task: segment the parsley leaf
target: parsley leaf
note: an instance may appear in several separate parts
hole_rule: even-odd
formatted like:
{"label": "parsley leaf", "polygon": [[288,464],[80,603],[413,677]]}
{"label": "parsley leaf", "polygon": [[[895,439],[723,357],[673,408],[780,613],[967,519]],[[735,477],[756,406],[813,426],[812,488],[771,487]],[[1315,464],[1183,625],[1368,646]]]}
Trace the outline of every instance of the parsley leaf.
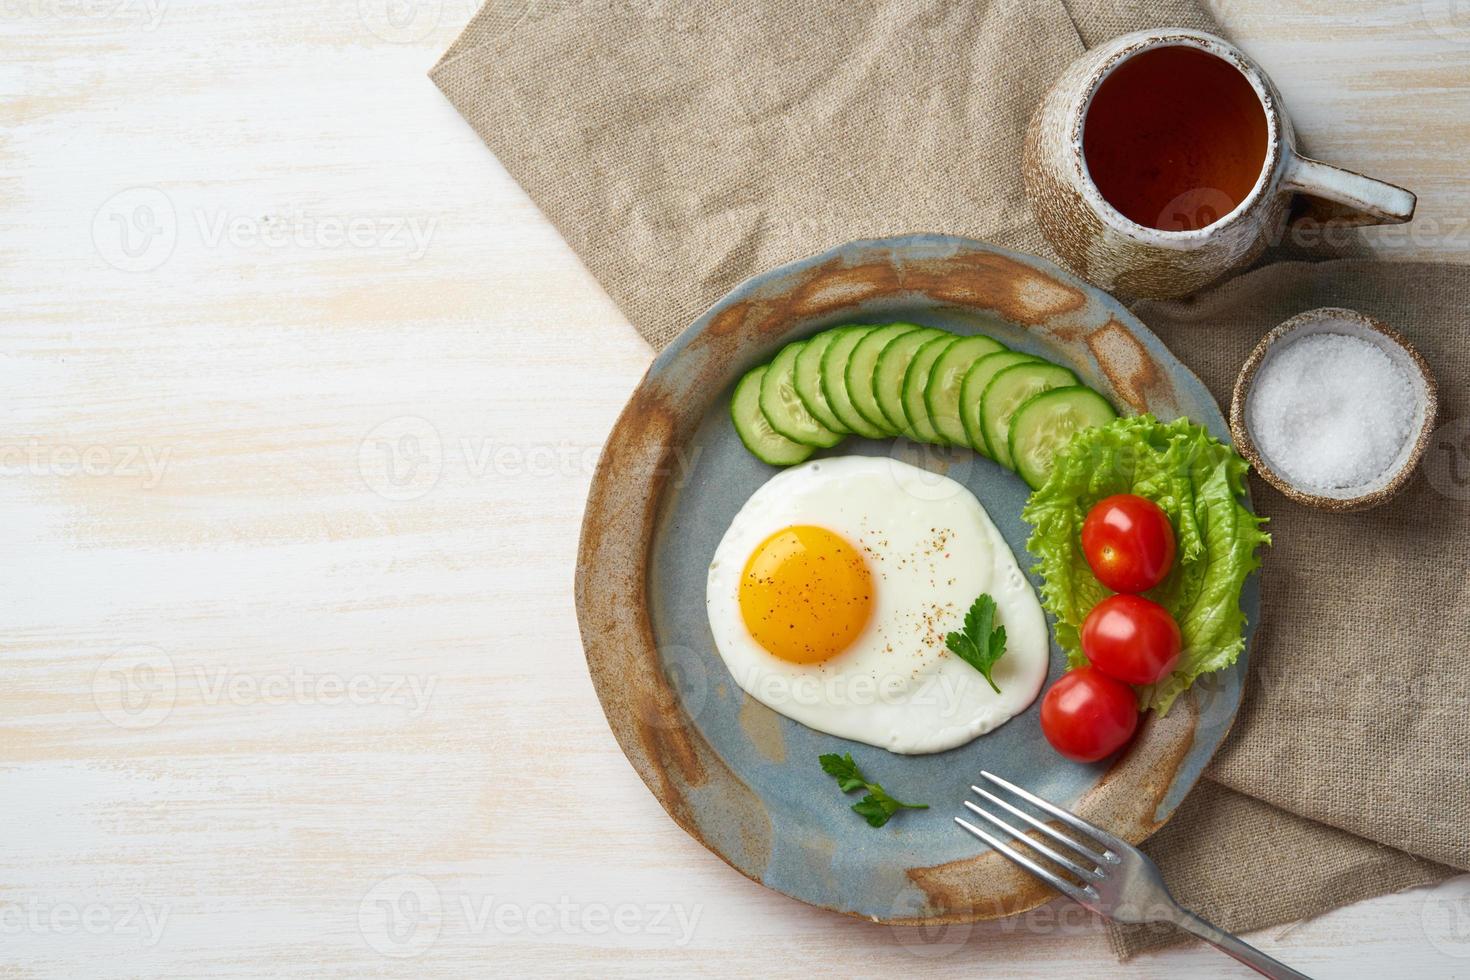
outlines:
{"label": "parsley leaf", "polygon": [[849,753],[844,755],[826,754],[820,756],[819,761],[824,771],[836,779],[842,792],[849,793],[858,789],[867,789],[867,795],[859,802],[850,808],[864,818],[872,827],[883,827],[899,809],[927,809],[929,805],[905,803],[894,798],[878,784],[868,783]]}
{"label": "parsley leaf", "polygon": [[839,756],[835,754],[823,754],[819,760],[824,771],[838,780],[839,786],[843,793],[849,793],[866,785],[861,773],[850,754]]}
{"label": "parsley leaf", "polygon": [[1006,651],[1006,632],[1004,626],[993,627],[996,603],[990,595],[982,593],[975,601],[966,616],[963,631],[947,633],[946,644],[950,650],[981,673],[996,693],[1001,693],[992,676],[992,669]]}
{"label": "parsley leaf", "polygon": [[890,795],[878,784],[868,784],[870,792],[857,804],[852,807],[855,812],[864,817],[871,826],[880,827],[886,824],[890,817],[900,809],[928,809],[928,804],[913,804],[901,802]]}
{"label": "parsley leaf", "polygon": [[896,809],[890,810],[883,806],[881,801],[874,795],[867,795],[859,803],[852,805],[852,810],[865,818],[869,825],[875,827],[883,827]]}

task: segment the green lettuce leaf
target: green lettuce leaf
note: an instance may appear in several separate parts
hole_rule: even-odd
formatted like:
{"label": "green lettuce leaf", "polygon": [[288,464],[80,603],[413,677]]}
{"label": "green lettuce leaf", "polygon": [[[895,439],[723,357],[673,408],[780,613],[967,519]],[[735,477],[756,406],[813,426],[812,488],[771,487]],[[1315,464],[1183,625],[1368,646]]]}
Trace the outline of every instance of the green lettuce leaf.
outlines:
{"label": "green lettuce leaf", "polygon": [[1133,493],[1153,500],[1167,513],[1176,532],[1177,558],[1169,577],[1147,595],[1169,610],[1180,626],[1184,646],[1174,674],[1155,685],[1138,688],[1141,710],[1156,709],[1162,714],[1201,675],[1231,666],[1243,648],[1245,620],[1238,601],[1246,578],[1259,566],[1258,546],[1271,543],[1263,523],[1243,502],[1248,465],[1237,453],[1185,418],[1164,424],[1147,414],[1080,431],[1056,459],[1048,482],[1032,495],[1021,516],[1036,528],[1027,546],[1039,560],[1033,569],[1043,576],[1042,603],[1057,619],[1056,636],[1073,667],[1086,663],[1080,649],[1080,627],[1089,610],[1111,593],[1095,578],[1082,553],[1079,534],[1088,510],[1101,499],[1117,493]]}

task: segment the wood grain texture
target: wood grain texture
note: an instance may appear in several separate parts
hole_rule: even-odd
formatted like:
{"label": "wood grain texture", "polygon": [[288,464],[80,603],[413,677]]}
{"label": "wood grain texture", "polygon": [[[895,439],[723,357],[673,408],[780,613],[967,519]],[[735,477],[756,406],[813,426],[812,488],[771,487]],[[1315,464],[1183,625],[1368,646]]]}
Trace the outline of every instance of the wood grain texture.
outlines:
{"label": "wood grain texture", "polygon": [[[424,74],[472,11],[467,0],[339,3],[25,0],[0,10],[1,407],[0,506],[9,517],[0,713],[0,976],[483,976],[494,972],[622,975],[843,974],[1240,976],[1233,963],[1197,948],[1115,965],[1095,923],[1060,905],[1008,921],[926,936],[815,912],[749,883],[686,837],[659,809],[611,740],[586,673],[571,607],[571,574],[579,517],[597,447],[651,354]],[[1379,246],[1421,256],[1470,252],[1463,153],[1470,130],[1470,20],[1449,0],[1351,9],[1324,0],[1220,0],[1218,16],[1275,77],[1315,154],[1411,186],[1440,231]],[[1470,966],[1470,884],[1463,878],[1431,891],[1389,897],[1258,937],[1262,946],[1316,976],[1461,976]]]}

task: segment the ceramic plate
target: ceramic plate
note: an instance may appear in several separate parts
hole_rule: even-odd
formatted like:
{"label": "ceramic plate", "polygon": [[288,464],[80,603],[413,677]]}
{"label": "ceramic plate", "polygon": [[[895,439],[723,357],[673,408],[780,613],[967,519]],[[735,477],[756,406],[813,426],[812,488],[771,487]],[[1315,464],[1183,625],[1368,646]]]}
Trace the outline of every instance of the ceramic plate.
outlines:
{"label": "ceramic plate", "polygon": [[[1048,262],[970,240],[926,235],[857,242],[751,279],[722,299],[656,359],[611,433],[594,479],[582,530],[576,590],[580,627],[591,674],[612,730],[636,770],[678,825],[741,872],[777,891],[817,906],[884,921],[941,922],[994,918],[1034,907],[1052,894],[952,823],[980,769],[991,770],[1064,804],[1130,841],[1141,841],[1168,819],[1225,736],[1237,711],[1247,655],[1230,670],[1201,679],[1164,719],[1149,715],[1131,749],[1110,766],[1071,764],[1052,751],[1039,732],[1039,701],[1001,728],[958,749],[927,756],[899,756],[806,729],[750,698],[734,683],[714,647],[705,612],[706,568],[729,522],[751,493],[777,471],[746,453],[729,422],[728,401],[735,380],[786,342],[842,322],[912,321],[966,334],[984,331],[1010,346],[1065,364],[1125,412],[1151,412],[1164,420],[1186,415],[1228,442],[1229,432],[1221,411],[1199,380],[1117,301]],[[1019,478],[969,451],[850,438],[827,454],[891,455],[955,478],[974,491],[1026,569],[1029,528],[1018,516],[1029,492]],[[932,809],[904,813],[879,830],[859,819],[817,762],[820,753],[853,751],[871,778]],[[1241,600],[1253,632],[1259,614],[1258,582],[1253,576]],[[1053,643],[1048,684],[1063,672],[1064,656]]]}

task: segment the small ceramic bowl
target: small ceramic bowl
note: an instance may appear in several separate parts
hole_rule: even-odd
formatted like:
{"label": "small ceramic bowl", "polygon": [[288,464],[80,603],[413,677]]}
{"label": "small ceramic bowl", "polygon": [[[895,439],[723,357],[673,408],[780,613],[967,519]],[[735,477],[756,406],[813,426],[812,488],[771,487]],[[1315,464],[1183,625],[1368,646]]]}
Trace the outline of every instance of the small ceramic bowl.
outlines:
{"label": "small ceramic bowl", "polygon": [[[1369,509],[1388,501],[1408,483],[1419,463],[1430,439],[1437,411],[1437,385],[1423,357],[1405,338],[1382,323],[1357,311],[1339,308],[1320,308],[1301,313],[1276,327],[1263,338],[1247,359],[1235,383],[1230,414],[1230,428],[1237,449],[1266,481],[1293,501],[1324,510],[1343,512]],[[1413,382],[1416,405],[1410,435],[1394,463],[1381,474],[1364,485],[1328,491],[1296,485],[1274,468],[1257,447],[1246,423],[1246,400],[1259,368],[1290,342],[1317,333],[1346,334],[1371,342],[1407,371]]]}

